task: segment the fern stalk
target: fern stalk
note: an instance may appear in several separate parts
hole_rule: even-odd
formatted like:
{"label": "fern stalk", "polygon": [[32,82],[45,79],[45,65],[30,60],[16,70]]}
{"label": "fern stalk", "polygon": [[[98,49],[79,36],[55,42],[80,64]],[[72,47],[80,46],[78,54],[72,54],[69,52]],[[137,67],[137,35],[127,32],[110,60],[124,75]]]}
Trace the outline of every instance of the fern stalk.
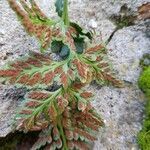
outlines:
{"label": "fern stalk", "polygon": [[61,149],[65,150],[69,150],[67,144],[67,143],[63,129],[62,124],[62,117],[60,115],[58,118],[58,126],[60,130],[60,134],[62,138],[63,144],[63,148]]}
{"label": "fern stalk", "polygon": [[[59,129],[60,133],[61,138],[62,136],[63,148],[61,149],[65,150],[68,150],[67,143],[64,132],[62,124],[62,115],[59,115],[57,118],[58,127],[60,130]],[[62,114],[61,113],[60,111],[61,111],[58,107],[56,101],[55,102],[55,106],[58,112],[58,114]],[[62,93],[65,91],[63,90],[65,89],[61,88],[62,89]]]}
{"label": "fern stalk", "polygon": [[69,26],[70,23],[69,20],[68,7],[68,0],[64,0],[64,4],[63,13],[63,20],[65,25],[68,26]]}

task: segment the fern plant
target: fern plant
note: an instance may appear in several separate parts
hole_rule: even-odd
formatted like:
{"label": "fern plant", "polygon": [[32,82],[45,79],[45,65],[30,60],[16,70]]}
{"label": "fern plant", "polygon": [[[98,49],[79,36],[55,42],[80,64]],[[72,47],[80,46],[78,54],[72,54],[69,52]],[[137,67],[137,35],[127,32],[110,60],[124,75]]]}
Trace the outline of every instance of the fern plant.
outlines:
{"label": "fern plant", "polygon": [[[29,6],[25,0],[20,0],[19,3],[14,0],[8,0],[11,7],[17,14],[18,17],[29,34],[35,36],[41,44],[41,52],[50,51],[59,55],[60,59],[59,61],[53,60],[52,56],[44,53],[30,52],[29,56],[20,59],[14,62],[7,64],[4,68],[0,70],[0,78],[2,83],[7,84],[13,84],[18,87],[26,87],[30,91],[26,94],[24,102],[23,101],[15,118],[16,124],[16,129],[26,132],[33,131],[41,131],[38,139],[31,149],[34,150],[42,149],[46,150],[51,149],[63,149],[61,150],[76,149],[85,150],[90,149],[91,142],[96,141],[96,134],[103,125],[103,122],[92,106],[90,101],[93,97],[92,93],[86,91],[86,85],[90,83],[93,79],[99,84],[107,84],[109,83],[119,87],[122,86],[122,82],[114,77],[115,75],[108,62],[106,48],[100,44],[94,45],[92,44],[92,34],[84,30],[77,24],[70,21],[68,15],[68,0],[56,0],[55,4],[58,15],[58,20],[49,19],[40,9],[34,0],[30,0],[30,5]],[[59,85],[58,88],[53,91],[48,90],[48,87],[54,84],[55,82]]]}

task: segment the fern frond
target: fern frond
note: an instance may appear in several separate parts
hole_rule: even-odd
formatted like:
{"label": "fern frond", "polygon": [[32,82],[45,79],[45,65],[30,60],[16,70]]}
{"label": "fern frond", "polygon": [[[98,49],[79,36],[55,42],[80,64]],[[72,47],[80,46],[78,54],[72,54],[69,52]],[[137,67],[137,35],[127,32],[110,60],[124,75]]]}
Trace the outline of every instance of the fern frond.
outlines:
{"label": "fern frond", "polygon": [[[48,125],[49,120],[53,121],[57,119],[55,118],[63,112],[63,111],[58,113],[56,109],[60,109],[60,107],[64,109],[68,105],[68,101],[63,99],[66,99],[60,95],[60,88],[59,90],[55,92],[37,91],[33,91],[27,94],[25,98],[26,100],[23,105],[19,113],[16,117],[16,121],[17,119],[19,124],[18,127],[18,128],[28,131],[29,129],[33,131],[38,130],[40,130],[46,128]],[[62,99],[65,101],[60,101],[60,99]],[[21,117],[21,121],[20,119]]]}
{"label": "fern frond", "polygon": [[[33,145],[32,150],[37,150],[37,145],[39,148],[39,144],[41,148],[41,146],[45,146],[44,149],[49,149],[53,147],[55,149],[77,149],[86,150],[90,149],[90,147],[89,142],[97,140],[96,139],[96,132],[85,125],[84,126],[84,122],[83,122],[79,124],[76,122],[78,122],[78,118],[73,118],[76,113],[76,112],[83,116],[84,116],[86,112],[86,110],[83,115],[83,112],[79,112],[75,111],[77,110],[71,111],[73,109],[69,109],[69,117],[68,114],[66,118],[66,114],[65,110],[62,116],[61,114],[57,119],[58,120],[54,123],[55,124],[51,123],[51,127],[49,133],[51,133],[49,137],[50,138],[43,138],[39,137],[39,138],[35,144]],[[103,124],[104,123],[100,120],[98,121],[102,123],[97,127],[100,128]],[[47,140],[48,139],[50,139],[50,141],[52,137],[52,142],[51,140],[49,144]],[[89,122],[89,120],[86,121]],[[68,121],[69,123],[69,124],[67,123]],[[50,127],[46,128],[49,129],[49,128]],[[46,136],[47,135],[43,136],[46,137]],[[94,115],[93,118],[95,117]],[[66,120],[65,122],[63,121]],[[92,127],[94,124],[93,122],[93,124]],[[96,131],[98,131],[97,129]],[[67,124],[69,125],[66,125]]]}
{"label": "fern frond", "polygon": [[[47,126],[47,121],[49,120],[54,121],[56,120],[57,116],[61,115],[69,104],[69,102],[73,101],[76,103],[75,106],[78,110],[83,112],[89,107],[89,103],[90,97],[91,99],[93,95],[89,92],[85,92],[85,91],[81,89],[77,91],[73,89],[72,89],[66,93],[63,94],[63,88],[61,88],[54,92],[40,91],[41,90],[36,91],[32,91],[27,94],[25,98],[26,99],[23,105],[23,106],[19,112],[16,119],[20,121],[19,122],[18,128],[22,128],[23,126],[24,130],[32,129],[30,130],[39,130]],[[67,127],[68,123],[66,121],[68,120],[64,120],[65,123],[64,123]],[[44,124],[41,124],[41,122],[44,122]],[[21,121],[20,119],[21,117]]]}
{"label": "fern frond", "polygon": [[[27,132],[32,131],[40,131],[39,137],[33,146],[31,150],[38,150],[41,148],[45,150],[54,149],[52,150],[59,149],[65,150],[74,149],[86,150],[90,149],[90,143],[95,141],[99,128],[103,126],[103,122],[94,109],[91,104],[90,101],[93,96],[92,92],[87,92],[83,87],[93,80],[100,84],[105,84],[109,83],[117,86],[121,86],[122,82],[114,77],[115,75],[110,66],[106,56],[107,54],[105,47],[100,44],[95,46],[86,47],[86,42],[92,40],[92,33],[84,31],[78,24],[72,22],[66,25],[61,19],[54,21],[45,16],[34,0],[30,0],[30,5],[27,4],[26,0],[20,0],[19,4],[14,0],[7,0],[12,8],[17,14],[25,29],[32,35],[39,39],[41,45],[41,49],[44,50],[51,48],[52,52],[56,53],[62,58],[58,61],[54,61],[51,57],[41,54],[33,52],[29,56],[9,64],[5,68],[0,70],[0,80],[1,78],[4,84],[14,84],[17,86],[23,86],[30,90],[26,96],[15,118],[17,128],[15,129]],[[60,18],[62,15],[63,1],[56,0],[56,9]],[[59,88],[52,92],[45,90],[55,82],[59,85]]]}
{"label": "fern frond", "polygon": [[[25,98],[24,104],[22,105],[21,109],[16,117],[17,127],[18,130],[29,131],[41,131],[39,138],[35,144],[33,145],[32,150],[37,150],[41,147],[44,147],[46,149],[53,147],[55,149],[64,149],[62,148],[70,149],[71,144],[73,148],[77,148],[86,149],[88,148],[88,142],[96,140],[95,134],[103,124],[103,120],[94,113],[93,112],[94,110],[90,104],[90,100],[93,95],[89,92],[88,92],[81,88],[77,90],[78,89],[71,88],[67,91],[61,88],[54,92],[42,91],[32,91],[27,94]],[[85,104],[84,109],[79,107],[79,103],[83,102]]]}
{"label": "fern frond", "polygon": [[47,144],[51,144],[52,143],[51,128],[53,127],[49,127],[47,128],[42,130],[40,134],[38,139],[34,145],[33,145],[31,150],[37,150],[41,148],[42,145],[42,147],[45,146]]}
{"label": "fern frond", "polygon": [[[32,55],[28,58],[26,58],[23,60],[18,61],[14,63],[12,63],[2,70],[0,70],[0,78],[2,78],[9,83],[14,84],[14,83],[19,86],[21,85],[25,86],[30,89],[34,88],[38,88],[43,87],[41,88],[46,88],[50,85],[53,84],[53,81],[58,81],[58,82],[63,84],[64,87],[68,86],[70,81],[69,81],[72,75],[70,74],[69,76],[69,73],[73,72],[70,68],[69,70],[68,64],[65,63],[68,61],[56,62],[52,62],[51,58],[38,53],[32,53]],[[64,66],[66,68],[64,72],[63,70]]]}
{"label": "fern frond", "polygon": [[88,32],[82,29],[83,28],[74,22],[71,22],[70,25],[72,28],[70,28],[74,30],[73,31],[75,30],[77,34],[76,33],[77,37],[81,36],[79,35],[84,36],[91,40],[93,39],[92,35],[93,36],[91,32]]}
{"label": "fern frond", "polygon": [[43,20],[47,19],[47,16],[44,14],[36,3],[35,0],[30,0],[30,1],[32,8],[32,9],[41,20]]}
{"label": "fern frond", "polygon": [[[91,40],[92,38],[92,36],[90,32],[84,32],[82,28],[78,25],[75,23],[71,23],[69,27],[66,28],[66,27],[62,25],[62,22],[56,21],[56,22],[50,19],[43,13],[34,0],[30,0],[30,5],[32,6],[28,6],[27,2],[24,0],[20,0],[21,8],[20,5],[15,1],[17,0],[8,0],[9,3],[11,8],[15,11],[23,25],[29,34],[34,36],[40,41],[41,45],[41,49],[42,51],[47,49],[51,46],[51,42],[56,40],[58,41],[62,41],[64,44],[69,46],[72,50],[76,51],[76,50],[78,47],[77,43],[75,43],[75,39],[79,39],[82,37],[83,39],[87,37],[88,38]],[[81,43],[83,44],[84,43],[84,39]],[[66,31],[65,33],[63,32]]]}
{"label": "fern frond", "polygon": [[31,7],[28,6],[25,0],[20,0],[20,4],[22,5],[22,9],[19,5],[16,1],[17,0],[8,0],[9,3],[11,8],[16,12],[19,18],[19,19],[22,23],[25,28],[29,33],[31,35],[33,35],[38,38],[41,44],[41,49],[47,49],[50,43],[52,34],[51,27],[54,23],[53,21],[46,17],[35,2],[34,0],[31,0]]}
{"label": "fern frond", "polygon": [[[7,69],[0,70],[0,78],[4,78],[2,79],[9,82],[8,83],[25,86],[30,89],[35,88],[41,88],[39,87],[46,88],[53,84],[54,80],[55,81],[63,85],[63,87],[67,89],[67,87],[71,85],[74,81],[78,80],[82,83],[90,83],[94,78],[98,83],[102,84],[107,83],[111,83],[114,85],[119,86],[123,85],[121,81],[115,78],[115,75],[112,70],[107,60],[105,60],[105,49],[100,45],[97,46],[93,47],[85,51],[85,54],[77,54],[73,51],[70,51],[70,53],[69,57],[65,60],[59,62],[57,61],[53,61],[50,57],[37,53],[32,53],[30,57],[23,60],[18,61],[9,65],[5,68]],[[89,52],[91,57],[89,59]]]}
{"label": "fern frond", "polygon": [[105,47],[100,44],[101,45],[97,45],[93,47],[89,48],[85,50],[84,55],[82,61],[87,63],[91,65],[89,66],[93,68],[91,72],[93,73],[93,75],[92,77],[96,80],[98,84],[102,84],[109,83],[113,84],[114,86],[121,87],[123,86],[123,82],[115,77],[115,73],[114,72],[110,66],[109,61],[108,63],[108,58],[106,57],[107,55],[107,51]]}

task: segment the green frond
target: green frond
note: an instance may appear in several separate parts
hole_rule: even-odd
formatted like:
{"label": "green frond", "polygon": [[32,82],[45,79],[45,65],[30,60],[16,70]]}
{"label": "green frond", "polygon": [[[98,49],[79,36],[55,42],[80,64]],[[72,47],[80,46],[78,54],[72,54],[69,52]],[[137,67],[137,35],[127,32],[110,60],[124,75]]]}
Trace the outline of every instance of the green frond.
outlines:
{"label": "green frond", "polygon": [[24,0],[20,0],[20,5],[21,3],[22,9],[19,5],[16,1],[17,0],[8,0],[9,3],[11,8],[15,11],[18,16],[18,17],[22,24],[25,28],[26,30],[29,34],[34,36],[40,41],[41,45],[41,49],[45,50],[46,49],[48,48],[49,44],[50,44],[52,31],[51,30],[51,26],[55,24],[56,23],[52,20],[46,17],[42,12],[38,6],[35,2],[34,0],[30,0],[31,6],[31,7],[26,4],[28,3]]}
{"label": "green frond", "polygon": [[[52,146],[58,149],[70,149],[71,144],[74,149],[79,147],[82,149],[88,148],[91,145],[87,144],[96,140],[96,132],[100,130],[98,129],[103,126],[103,122],[100,117],[93,113],[94,109],[90,103],[90,99],[93,95],[89,92],[88,92],[81,88],[77,90],[76,88],[72,87],[69,91],[65,91],[61,88],[54,92],[43,91],[37,90],[39,91],[32,91],[27,94],[24,102],[20,108],[16,117],[16,124],[18,130],[22,130],[26,132],[31,131],[42,131],[36,143],[33,145],[32,150],[37,150],[41,147],[47,148]],[[82,102],[83,100],[86,105],[83,109],[79,107],[79,102]]]}
{"label": "green frond", "polygon": [[[66,90],[68,86],[69,86],[76,80],[80,80],[80,82],[85,83],[89,83],[94,79],[101,84],[109,82],[113,84],[113,85],[120,86],[122,83],[118,80],[115,77],[110,68],[109,63],[104,61],[103,57],[104,49],[101,45],[99,45],[86,50],[84,54],[78,54],[73,51],[70,51],[68,58],[59,62],[58,61],[54,61],[49,57],[42,54],[36,53],[32,53],[31,56],[25,59],[10,64],[6,69],[0,70],[0,78],[4,78],[6,82],[20,86],[25,86],[30,89],[37,88],[46,88],[51,85],[52,85],[55,80],[58,84],[64,85],[63,86]],[[89,53],[91,56],[95,56],[94,60],[93,57],[89,57]]]}
{"label": "green frond", "polygon": [[[61,18],[55,22],[45,16],[34,0],[30,0],[30,5],[29,6],[25,0],[19,0],[20,5],[14,0],[7,0],[12,8],[17,14],[20,20],[27,31],[38,39],[41,45],[42,52],[45,50],[51,49],[51,51],[59,55],[61,59],[59,61],[55,61],[49,56],[34,52],[29,54],[29,56],[21,59],[9,64],[4,68],[0,70],[0,81],[4,84],[13,84],[19,87],[26,87],[29,91],[24,98],[25,99],[19,109],[15,118],[16,125],[16,129],[27,132],[32,131],[39,131],[41,132],[37,141],[33,146],[31,150],[37,150],[42,149],[47,150],[54,149],[66,150],[75,149],[86,150],[91,149],[90,144],[96,140],[96,136],[99,130],[99,128],[103,126],[103,122],[92,106],[90,102],[93,96],[94,95],[83,88],[94,80],[99,84],[111,84],[120,87],[122,86],[122,82],[115,77],[115,74],[111,68],[107,56],[107,51],[105,47],[100,44],[95,46],[87,47],[87,42],[92,43],[92,33],[84,30],[77,24],[73,22],[69,22],[67,5],[67,1],[57,0],[55,4],[57,13]],[[45,90],[54,83],[58,83],[59,88],[52,92]]]}

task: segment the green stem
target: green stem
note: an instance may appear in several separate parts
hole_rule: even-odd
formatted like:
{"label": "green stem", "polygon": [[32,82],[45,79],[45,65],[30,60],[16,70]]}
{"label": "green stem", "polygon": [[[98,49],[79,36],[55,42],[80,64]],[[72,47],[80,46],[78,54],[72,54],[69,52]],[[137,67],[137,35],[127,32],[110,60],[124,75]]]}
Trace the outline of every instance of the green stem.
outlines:
{"label": "green stem", "polygon": [[65,25],[69,26],[69,21],[68,8],[68,0],[64,0],[64,4],[63,13],[63,20]]}
{"label": "green stem", "polygon": [[62,117],[60,115],[58,118],[58,126],[60,130],[60,134],[62,138],[63,144],[63,150],[69,150],[67,144],[67,143],[64,132],[62,125],[62,121],[61,123],[62,119]]}
{"label": "green stem", "polygon": [[59,129],[60,132],[59,132],[62,139],[63,145],[63,146],[62,150],[69,150],[67,144],[67,143],[64,132],[62,124],[62,118],[63,120],[62,113],[60,113],[60,111],[57,105],[57,103],[55,100],[54,104],[55,108],[56,108],[59,115],[57,117],[57,125]]}
{"label": "green stem", "polygon": [[57,98],[57,96],[61,91],[62,89],[61,88],[56,91],[52,93],[54,94],[51,96],[51,97],[44,101],[42,105],[36,108],[34,112],[32,113],[30,117],[36,116],[38,113],[44,111],[42,110],[52,102],[50,101],[54,102],[52,101],[54,98],[54,101],[56,96]]}

